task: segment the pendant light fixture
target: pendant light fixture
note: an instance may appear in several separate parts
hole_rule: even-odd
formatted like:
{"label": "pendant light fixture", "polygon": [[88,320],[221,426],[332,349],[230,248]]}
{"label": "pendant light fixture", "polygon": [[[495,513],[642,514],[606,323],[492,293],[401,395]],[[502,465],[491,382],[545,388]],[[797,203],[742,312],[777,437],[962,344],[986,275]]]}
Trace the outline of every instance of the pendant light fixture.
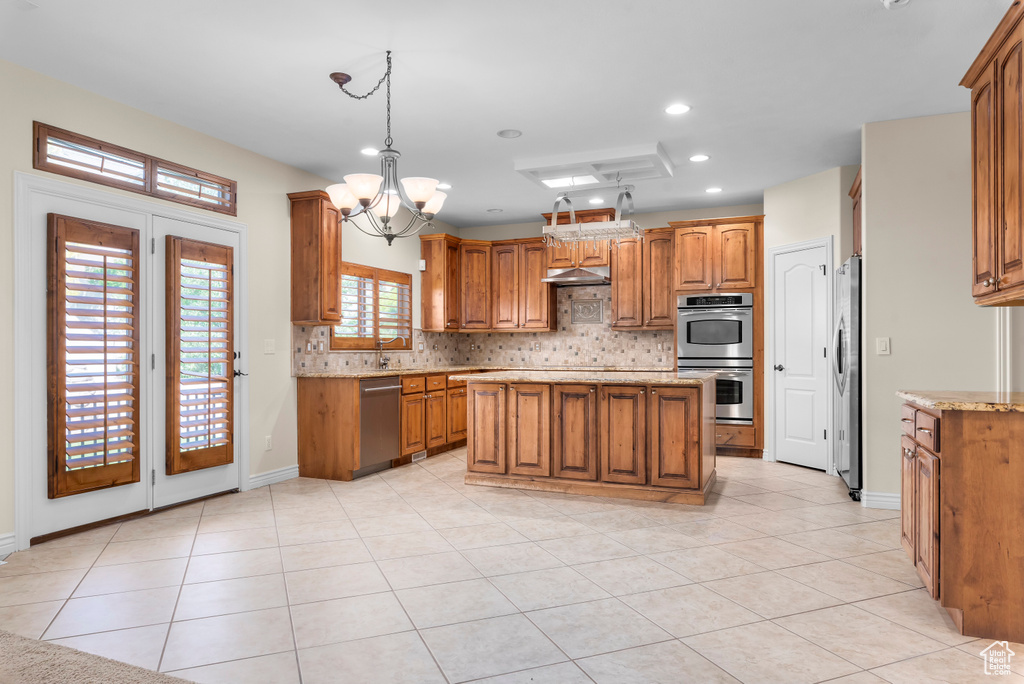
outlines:
{"label": "pendant light fixture", "polygon": [[[348,74],[336,72],[329,76],[350,98],[361,100],[369,98],[386,83],[386,131],[385,146],[377,155],[381,162],[380,174],[351,174],[344,176],[344,183],[328,186],[326,191],[346,222],[350,222],[363,232],[374,237],[384,237],[390,247],[395,238],[412,236],[428,225],[440,210],[448,195],[436,189],[439,181],[431,178],[417,177],[398,178],[397,163],[401,153],[392,148],[391,123],[391,84],[392,62],[391,51],[387,51],[385,74],[374,88],[364,95],[355,95],[344,88],[352,79]],[[412,215],[403,227],[396,229],[393,220],[403,205]],[[352,220],[358,216],[365,216],[360,222]],[[368,224],[369,230],[360,224]]]}

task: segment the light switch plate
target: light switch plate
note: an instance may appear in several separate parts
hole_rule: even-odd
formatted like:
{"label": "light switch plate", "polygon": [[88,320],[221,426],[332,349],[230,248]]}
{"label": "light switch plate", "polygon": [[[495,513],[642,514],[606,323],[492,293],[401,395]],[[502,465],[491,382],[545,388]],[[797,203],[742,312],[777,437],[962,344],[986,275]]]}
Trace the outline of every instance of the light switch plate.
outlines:
{"label": "light switch plate", "polygon": [[276,354],[275,339],[264,339],[264,354]]}
{"label": "light switch plate", "polygon": [[891,349],[890,338],[886,337],[884,338],[876,338],[876,355],[891,355]]}

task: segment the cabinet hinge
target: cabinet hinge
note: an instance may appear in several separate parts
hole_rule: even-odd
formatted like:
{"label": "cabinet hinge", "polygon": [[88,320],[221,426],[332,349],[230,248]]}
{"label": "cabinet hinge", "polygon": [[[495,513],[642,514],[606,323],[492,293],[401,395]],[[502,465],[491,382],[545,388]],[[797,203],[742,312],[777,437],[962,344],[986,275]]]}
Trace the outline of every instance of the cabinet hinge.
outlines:
{"label": "cabinet hinge", "polygon": [[151,471],[151,485],[155,485],[156,474],[155,473],[155,469]]}
{"label": "cabinet hinge", "polygon": [[827,429],[823,431],[824,435],[824,439],[827,439]]}
{"label": "cabinet hinge", "polygon": [[823,358],[827,358],[827,347],[826,347],[824,348],[823,349]]}
{"label": "cabinet hinge", "polygon": [[823,264],[819,266],[821,268],[822,272],[823,275],[827,275],[827,265],[825,264]]}
{"label": "cabinet hinge", "polygon": [[155,254],[155,245],[156,241],[155,238],[151,238],[151,254]]}

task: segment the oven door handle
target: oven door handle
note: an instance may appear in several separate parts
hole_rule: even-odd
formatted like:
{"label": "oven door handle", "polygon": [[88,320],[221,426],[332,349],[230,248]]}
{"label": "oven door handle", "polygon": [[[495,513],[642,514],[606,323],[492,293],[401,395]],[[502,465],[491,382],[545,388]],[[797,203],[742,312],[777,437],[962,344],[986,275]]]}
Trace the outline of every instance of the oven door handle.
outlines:
{"label": "oven door handle", "polygon": [[752,310],[746,309],[689,309],[684,308],[678,309],[679,315],[692,315],[715,314],[730,314],[746,316],[752,316]]}
{"label": "oven door handle", "polygon": [[752,371],[742,371],[726,370],[704,369],[697,369],[710,373],[714,373],[726,377],[743,377],[747,375],[752,375]]}

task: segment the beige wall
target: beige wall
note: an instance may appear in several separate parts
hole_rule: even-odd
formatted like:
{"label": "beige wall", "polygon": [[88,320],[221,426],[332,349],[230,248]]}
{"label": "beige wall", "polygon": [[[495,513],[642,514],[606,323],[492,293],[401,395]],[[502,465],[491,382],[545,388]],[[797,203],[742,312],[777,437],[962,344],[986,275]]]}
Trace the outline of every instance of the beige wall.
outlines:
{"label": "beige wall", "polygon": [[[13,336],[12,327],[13,172],[18,171],[48,175],[32,170],[31,150],[32,120],[38,120],[237,180],[239,195],[239,221],[248,225],[250,317],[248,330],[252,354],[247,364],[250,384],[251,470],[253,474],[296,464],[296,424],[295,383],[291,376],[289,293],[289,205],[285,193],[324,187],[329,181],[10,63],[0,60],[0,89],[4,94],[0,117],[0,281],[0,356],[9,367],[0,376],[0,535],[13,530],[13,484],[12,421],[14,393],[11,365]],[[277,355],[262,355],[264,339],[276,340]],[[273,435],[274,450],[263,452],[264,434]],[[111,191],[138,199],[138,195]]]}
{"label": "beige wall", "polygon": [[[689,210],[677,210],[662,212],[643,213],[634,215],[633,220],[644,229],[666,227],[670,221],[680,221],[738,216],[760,215],[764,213],[764,206],[760,204],[752,204]],[[459,236],[464,239],[498,240],[535,237],[542,235],[543,220],[538,214],[537,222],[489,226],[469,227],[460,229]]]}
{"label": "beige wall", "polygon": [[[900,493],[899,419],[900,400],[894,394],[899,389],[968,390],[994,390],[996,386],[996,311],[975,306],[971,294],[971,119],[968,113],[865,124],[862,137],[863,183],[864,319],[864,441],[865,491],[869,493]],[[891,337],[892,355],[882,357],[874,353],[877,337]]]}

